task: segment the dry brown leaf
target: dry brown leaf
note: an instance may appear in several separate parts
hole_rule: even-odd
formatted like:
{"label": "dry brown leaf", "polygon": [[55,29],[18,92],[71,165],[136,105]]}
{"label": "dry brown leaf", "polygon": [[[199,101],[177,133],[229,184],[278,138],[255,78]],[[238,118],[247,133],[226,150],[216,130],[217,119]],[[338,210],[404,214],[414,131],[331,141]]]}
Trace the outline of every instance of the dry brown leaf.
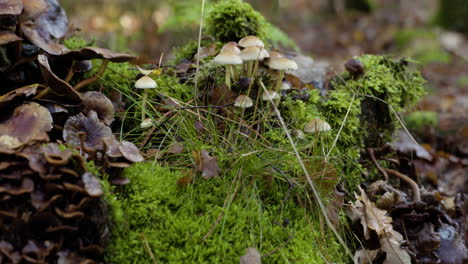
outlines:
{"label": "dry brown leaf", "polygon": [[247,247],[246,254],[240,257],[240,264],[261,264],[261,256],[257,249],[252,247],[248,248]]}
{"label": "dry brown leaf", "polygon": [[363,224],[364,235],[366,240],[370,239],[370,233],[369,229],[375,230],[379,237],[383,235],[387,232],[389,232],[393,229],[391,223],[393,218],[386,216],[386,210],[381,210],[376,207],[375,204],[370,201],[363,189],[359,188],[361,195],[356,195],[357,200],[351,207],[351,214],[350,216],[353,221],[360,219],[362,226]]}
{"label": "dry brown leaf", "polygon": [[391,231],[385,233],[384,235],[380,236],[379,240],[381,247],[382,251],[386,252],[386,258],[383,264],[411,264],[411,258],[407,250],[403,249],[401,246],[403,240],[403,236],[398,232],[394,230],[389,230]]}
{"label": "dry brown leaf", "polygon": [[353,259],[354,263],[355,264],[372,264],[373,261],[379,252],[379,250],[370,250],[360,249],[356,251]]}
{"label": "dry brown leaf", "polygon": [[184,145],[182,142],[172,142],[169,146],[167,152],[167,153],[174,154],[179,154],[183,151]]}
{"label": "dry brown leaf", "polygon": [[211,157],[208,152],[207,150],[202,150],[200,151],[192,151],[192,157],[193,157],[196,164],[196,169],[197,171],[202,173],[202,177],[206,179],[208,179],[219,176],[220,169],[217,162],[217,158],[215,157]]}

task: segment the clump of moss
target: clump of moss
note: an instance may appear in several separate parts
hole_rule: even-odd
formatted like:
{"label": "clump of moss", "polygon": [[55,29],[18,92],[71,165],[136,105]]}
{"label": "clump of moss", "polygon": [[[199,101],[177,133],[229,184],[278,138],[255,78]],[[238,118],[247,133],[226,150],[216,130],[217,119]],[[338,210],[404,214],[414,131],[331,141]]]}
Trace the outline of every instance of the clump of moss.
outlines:
{"label": "clump of moss", "polygon": [[122,190],[116,193],[116,200],[120,203],[126,222],[113,231],[113,239],[107,251],[107,263],[114,263],[179,263],[234,263],[239,261],[240,256],[244,254],[247,247],[255,246],[264,255],[277,249],[277,253],[261,258],[265,263],[319,263],[324,258],[334,262],[340,262],[344,260],[340,247],[331,234],[321,229],[315,215],[301,207],[291,198],[287,198],[289,188],[278,180],[273,179],[273,185],[265,183],[261,177],[251,172],[259,170],[259,159],[251,158],[250,165],[241,172],[241,177],[234,180],[237,173],[229,173],[220,178],[206,180],[195,178],[195,184],[180,188],[176,183],[183,175],[170,169],[148,163],[137,164],[125,171],[125,176],[130,177],[131,183]]}
{"label": "clump of moss", "polygon": [[449,63],[451,59],[450,54],[442,47],[440,43],[439,38],[437,31],[430,29],[421,28],[415,29],[411,28],[407,28],[401,30],[396,34],[395,39],[399,50],[402,50],[402,54],[409,57],[413,58],[421,64],[425,64],[437,62],[444,63]]}
{"label": "clump of moss", "polygon": [[405,123],[408,128],[409,129],[413,131],[420,132],[424,129],[430,127],[436,127],[438,123],[438,116],[436,112],[426,111],[417,111],[409,114],[405,116]]}
{"label": "clump of moss", "polygon": [[207,18],[206,30],[208,34],[214,37],[221,42],[237,41],[242,38],[249,35],[254,35],[262,39],[265,39],[265,34],[264,25],[265,21],[261,14],[254,10],[251,5],[240,0],[222,0],[212,6]]}
{"label": "clump of moss", "polygon": [[78,49],[86,47],[93,46],[94,44],[93,42],[89,42],[84,39],[85,38],[75,37],[69,37],[71,38],[66,38],[63,43],[63,45],[69,49],[75,50]]}

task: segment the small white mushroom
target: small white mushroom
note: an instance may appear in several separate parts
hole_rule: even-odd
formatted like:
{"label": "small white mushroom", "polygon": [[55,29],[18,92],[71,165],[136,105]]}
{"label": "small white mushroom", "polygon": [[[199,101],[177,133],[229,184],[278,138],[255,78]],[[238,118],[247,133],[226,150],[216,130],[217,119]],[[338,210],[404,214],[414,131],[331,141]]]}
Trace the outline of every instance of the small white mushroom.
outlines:
{"label": "small white mushroom", "polygon": [[[281,89],[281,85],[285,74],[285,71],[290,70],[297,70],[298,67],[295,61],[282,57],[280,58],[270,59],[269,63],[269,67],[272,69],[280,71],[279,72],[278,78],[275,88],[276,86],[275,90],[279,93]],[[279,102],[279,98],[276,103],[277,106]]]}
{"label": "small white mushroom", "polygon": [[264,43],[258,38],[255,36],[247,36],[238,41],[240,42],[237,44],[241,47],[245,47],[244,48],[252,46],[264,47]]}
{"label": "small white mushroom", "polygon": [[144,89],[143,93],[142,106],[142,123],[145,119],[145,112],[146,104],[148,93],[148,89],[153,89],[157,87],[157,84],[155,80],[154,80],[150,77],[145,75],[136,81],[134,86],[138,89]]}
{"label": "small white mushroom", "polygon": [[240,56],[233,51],[229,49],[219,53],[214,59],[214,62],[218,64],[225,65],[226,83],[226,84],[230,90],[231,88],[230,72],[232,71],[232,65],[238,65],[242,64],[242,60]]}
{"label": "small white mushroom", "polygon": [[241,50],[239,48],[237,43],[235,42],[229,42],[225,44],[221,49],[220,53],[224,52],[225,51],[230,50],[236,53],[236,54],[240,54],[241,52]]}
{"label": "small white mushroom", "polygon": [[313,133],[330,131],[331,130],[331,126],[325,121],[321,119],[316,118],[307,122],[304,127],[304,132],[309,133]]}
{"label": "small white mushroom", "polygon": [[245,95],[240,95],[235,99],[234,106],[241,108],[248,108],[253,106],[253,102],[252,99]]}
{"label": "small white mushroom", "polygon": [[266,91],[262,93],[262,100],[265,101],[276,100],[280,98],[280,93],[279,95],[276,91],[272,90],[266,90]]}

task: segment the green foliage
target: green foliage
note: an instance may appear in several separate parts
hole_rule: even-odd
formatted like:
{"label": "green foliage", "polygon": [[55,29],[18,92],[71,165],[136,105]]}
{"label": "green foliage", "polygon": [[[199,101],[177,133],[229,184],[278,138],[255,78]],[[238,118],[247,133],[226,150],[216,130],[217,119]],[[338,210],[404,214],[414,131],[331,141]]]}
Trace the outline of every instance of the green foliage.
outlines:
{"label": "green foliage", "polygon": [[404,111],[406,107],[411,107],[415,105],[425,93],[425,89],[423,85],[425,81],[419,72],[410,70],[407,66],[409,62],[405,59],[395,60],[387,56],[364,55],[357,58],[364,64],[366,71],[365,75],[361,78],[354,80],[350,78],[348,73],[343,74],[343,78],[347,81],[344,83],[335,82],[337,89],[347,89],[361,96],[372,96],[380,99],[392,106],[395,111]]}
{"label": "green foliage", "polygon": [[[262,168],[262,163],[254,155],[251,159],[245,162],[246,167],[240,172],[226,174],[219,178],[207,180],[195,177],[195,183],[185,187],[178,187],[176,181],[184,175],[163,167],[149,163],[142,163],[125,170],[125,176],[130,177],[131,183],[116,194],[116,200],[120,203],[127,225],[120,225],[113,232],[113,239],[107,250],[106,262],[111,263],[153,263],[149,251],[158,263],[237,263],[247,247],[256,246],[263,255],[277,248],[278,252],[262,259],[266,263],[323,263],[321,251],[329,261],[339,262],[344,260],[339,246],[331,234],[321,230],[315,214],[307,212],[291,198],[287,198],[288,188],[283,179],[274,179],[273,185],[265,183],[261,176],[252,173]],[[220,214],[223,214],[219,222],[215,224]],[[290,222],[283,227],[284,220]],[[235,192],[235,198],[230,199]]]}
{"label": "green foliage", "polygon": [[409,130],[421,132],[423,128],[424,129],[430,127],[436,127],[438,123],[438,116],[436,112],[424,111],[417,111],[409,114],[405,116],[405,123]]}
{"label": "green foliage", "polygon": [[93,46],[94,44],[93,42],[89,42],[82,38],[78,37],[69,37],[71,38],[66,38],[63,43],[63,45],[69,49],[74,50],[79,49],[84,47]]}
{"label": "green foliage", "polygon": [[398,46],[404,56],[412,57],[421,64],[425,64],[433,62],[448,63],[450,62],[451,58],[450,54],[441,46],[439,39],[438,33],[434,30],[422,28],[415,29],[411,28],[407,28],[401,30],[396,34],[395,39]]}
{"label": "green foliage", "polygon": [[466,19],[468,16],[468,0],[449,0],[451,1],[443,0],[439,0],[439,8],[435,17],[435,23],[445,28],[461,32],[468,35],[468,20]]}
{"label": "green foliage", "polygon": [[265,20],[262,15],[253,9],[251,5],[240,0],[223,0],[211,6],[207,19],[206,28],[207,33],[222,42],[237,41],[246,36],[250,35],[254,35],[264,40],[266,36],[264,26]]}
{"label": "green foliage", "polygon": [[369,13],[374,9],[376,4],[371,0],[346,0],[345,3],[345,7],[350,10],[355,10],[367,13]]}

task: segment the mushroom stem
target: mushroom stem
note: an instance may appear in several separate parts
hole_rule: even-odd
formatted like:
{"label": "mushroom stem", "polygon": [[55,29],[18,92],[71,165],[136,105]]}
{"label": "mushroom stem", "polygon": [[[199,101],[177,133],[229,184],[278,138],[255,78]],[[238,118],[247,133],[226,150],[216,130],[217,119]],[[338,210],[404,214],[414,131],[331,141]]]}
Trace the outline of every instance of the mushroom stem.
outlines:
{"label": "mushroom stem", "polygon": [[[282,81],[285,75],[285,71],[284,70],[280,70],[278,76],[277,82],[276,84],[275,91],[279,94],[281,94],[281,89]],[[275,105],[278,106],[281,98],[280,97],[276,99],[275,100]]]}
{"label": "mushroom stem", "polygon": [[420,202],[421,200],[420,194],[420,190],[416,182],[409,177],[395,170],[389,169],[384,169],[386,172],[395,176],[396,176],[410,185],[413,191],[413,201],[416,202]]}
{"label": "mushroom stem", "polygon": [[142,117],[141,121],[142,119],[141,123],[142,122],[145,120],[146,104],[147,99],[148,95],[148,89],[144,89],[143,93],[142,106],[141,119]]}
{"label": "mushroom stem", "polygon": [[227,87],[228,85],[229,90],[231,90],[231,86],[230,73],[230,65],[225,65],[225,75],[226,73],[225,80]]}
{"label": "mushroom stem", "polygon": [[69,71],[65,79],[64,80],[64,81],[69,82],[70,82],[70,81],[74,75],[75,71],[74,72],[74,67],[76,62],[77,61],[73,60],[70,67]]}
{"label": "mushroom stem", "polygon": [[110,60],[103,60],[103,61],[98,71],[95,76],[92,77],[87,79],[80,82],[74,86],[74,89],[78,91],[80,89],[98,80],[104,73],[107,68],[109,61]]}

